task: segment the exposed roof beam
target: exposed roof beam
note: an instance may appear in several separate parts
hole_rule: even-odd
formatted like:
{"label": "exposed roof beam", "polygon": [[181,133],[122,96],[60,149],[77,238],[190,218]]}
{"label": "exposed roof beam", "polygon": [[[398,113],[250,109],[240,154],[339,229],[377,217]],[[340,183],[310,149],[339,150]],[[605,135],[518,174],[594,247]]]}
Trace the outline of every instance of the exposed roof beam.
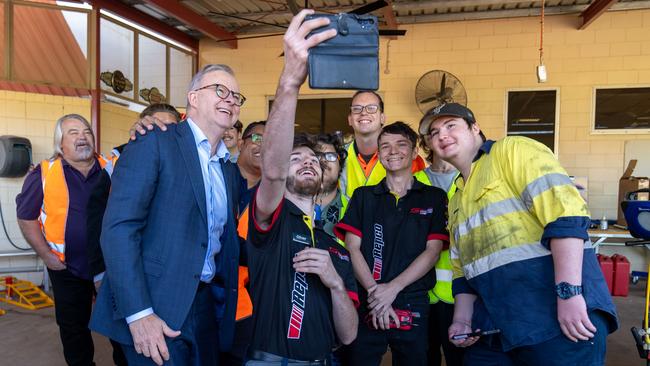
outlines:
{"label": "exposed roof beam", "polygon": [[133,7],[124,4],[118,1],[110,0],[85,0],[90,4],[107,10],[151,30],[161,34],[175,41],[185,45],[197,52],[198,52],[199,44],[198,40],[175,28],[168,25],[162,21],[155,18]]}
{"label": "exposed roof beam", "polygon": [[197,13],[186,7],[176,0],[143,0],[148,4],[152,5],[167,13],[168,14],[197,29],[209,37],[215,40],[221,40],[230,39],[224,42],[229,48],[237,48],[236,36],[225,29],[214,23],[205,17]]}
{"label": "exposed roof beam", "polygon": [[596,0],[590,4],[581,14],[583,21],[582,25],[578,28],[581,30],[585,29],[590,24],[617,2],[619,0]]}
{"label": "exposed roof beam", "polygon": [[[389,6],[385,6],[382,10],[383,16],[388,28],[391,29],[397,29],[398,25],[393,9],[391,0],[386,0]],[[397,37],[395,36],[391,36],[388,38],[393,39],[397,39]]]}

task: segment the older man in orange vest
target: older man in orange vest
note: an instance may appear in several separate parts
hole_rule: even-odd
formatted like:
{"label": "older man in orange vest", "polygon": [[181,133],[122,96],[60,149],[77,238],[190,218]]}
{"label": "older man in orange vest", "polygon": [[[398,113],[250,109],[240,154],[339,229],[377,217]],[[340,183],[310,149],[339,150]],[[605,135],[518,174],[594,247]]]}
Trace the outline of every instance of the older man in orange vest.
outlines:
{"label": "older man in orange vest", "polygon": [[18,223],[25,238],[46,265],[51,279],[55,303],[55,314],[60,333],[65,358],[68,365],[93,365],[94,346],[88,324],[90,318],[95,288],[90,274],[87,254],[86,209],[89,195],[100,176],[101,169],[110,164],[94,153],[94,136],[90,125],[84,117],[76,114],[69,114],[60,118],[56,123],[54,134],[54,154],[52,158],[41,162],[26,178],[21,192],[16,198]]}

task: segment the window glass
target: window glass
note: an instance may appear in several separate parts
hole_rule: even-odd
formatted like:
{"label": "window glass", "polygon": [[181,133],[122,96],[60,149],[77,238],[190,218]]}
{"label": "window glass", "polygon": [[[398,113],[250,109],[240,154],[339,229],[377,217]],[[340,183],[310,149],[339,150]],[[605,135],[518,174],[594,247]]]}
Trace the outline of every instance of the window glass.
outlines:
{"label": "window glass", "polygon": [[596,89],[594,130],[617,130],[640,129],[650,129],[650,87],[643,87],[641,88],[626,88],[604,89]]}
{"label": "window glass", "polygon": [[555,151],[556,102],[556,90],[536,90],[534,91],[512,91],[508,92],[507,124],[507,135],[512,136],[523,136],[531,138],[544,144],[552,151]]}
{"label": "window glass", "polygon": [[100,67],[101,89],[133,99],[134,97],[134,45],[135,35],[133,31],[106,19],[102,18],[100,22],[101,31],[100,36]]}
{"label": "window glass", "polygon": [[139,72],[138,77],[139,101],[150,104],[155,103],[165,102],[167,97],[166,78],[166,45],[148,37],[139,34],[138,39],[138,66]]}

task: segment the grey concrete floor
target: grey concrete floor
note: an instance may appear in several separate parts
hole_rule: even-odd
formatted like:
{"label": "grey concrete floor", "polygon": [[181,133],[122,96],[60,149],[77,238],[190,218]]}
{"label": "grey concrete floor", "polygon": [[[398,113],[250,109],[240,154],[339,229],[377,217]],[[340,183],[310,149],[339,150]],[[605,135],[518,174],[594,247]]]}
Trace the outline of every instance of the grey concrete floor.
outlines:
{"label": "grey concrete floor", "polygon": [[[17,366],[27,365],[31,366],[36,365],[61,366],[65,365],[54,315],[53,307],[36,311],[23,310],[0,302],[0,308],[7,310],[7,314],[0,317],[0,365]],[[621,323],[620,329],[608,338],[607,366],[624,366],[645,365],[644,361],[640,359],[634,345],[630,330],[631,326],[639,326],[642,318],[643,311],[645,282],[640,282],[636,285],[631,285],[630,295],[626,298],[616,297],[615,302],[617,306]],[[94,333],[95,347],[95,361],[98,366],[112,365],[111,347],[107,339]],[[386,358],[384,365],[390,364]]]}

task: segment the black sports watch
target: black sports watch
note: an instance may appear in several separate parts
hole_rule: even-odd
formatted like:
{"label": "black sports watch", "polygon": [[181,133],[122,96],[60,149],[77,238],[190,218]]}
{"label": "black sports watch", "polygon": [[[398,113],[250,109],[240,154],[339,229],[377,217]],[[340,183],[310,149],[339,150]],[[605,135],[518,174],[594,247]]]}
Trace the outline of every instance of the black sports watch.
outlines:
{"label": "black sports watch", "polygon": [[583,289],[582,285],[572,285],[566,282],[561,282],[555,286],[555,291],[557,295],[560,299],[566,300],[574,296],[579,295],[583,293]]}

